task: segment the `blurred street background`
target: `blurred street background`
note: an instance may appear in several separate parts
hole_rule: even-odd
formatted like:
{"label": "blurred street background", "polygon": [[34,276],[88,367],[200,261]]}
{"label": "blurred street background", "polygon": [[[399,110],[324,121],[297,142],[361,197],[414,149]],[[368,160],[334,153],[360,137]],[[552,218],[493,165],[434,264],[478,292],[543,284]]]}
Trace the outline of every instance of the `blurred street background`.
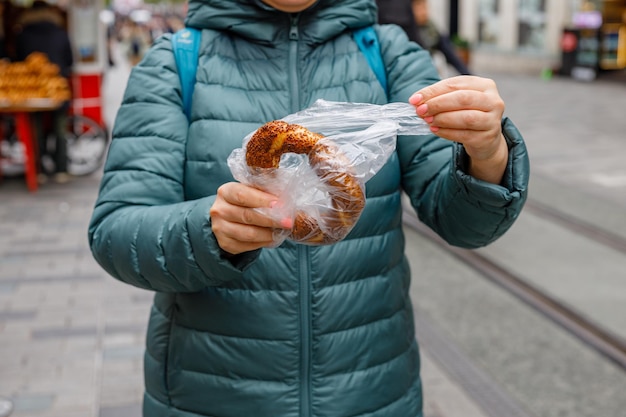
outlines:
{"label": "blurred street background", "polygon": [[[488,247],[472,251],[457,250],[438,241],[406,212],[407,254],[416,273],[412,285],[417,335],[422,349],[426,417],[624,417],[626,408],[626,107],[626,77],[623,69],[600,68],[599,62],[576,61],[561,41],[571,32],[579,43],[594,28],[574,28],[577,19],[589,26],[599,11],[611,9],[617,2],[572,2],[513,1],[494,10],[493,2],[476,0],[459,7],[457,2],[433,2],[432,12],[443,29],[466,36],[473,44],[469,65],[474,73],[494,79],[507,106],[506,113],[524,134],[530,156],[532,173],[528,205],[514,226],[503,238]],[[101,165],[91,173],[73,174],[68,182],[43,181],[33,191],[27,184],[22,146],[3,136],[2,177],[0,184],[0,417],[140,417],[143,388],[143,354],[145,331],[153,294],[112,280],[92,259],[87,243],[87,227],[101,178]],[[105,7],[98,17],[104,38],[102,65],[76,57],[81,74],[99,73],[97,97],[85,97],[80,108],[110,131],[132,67],[158,34],[180,28],[184,14],[184,3],[139,8],[129,0],[117,9]],[[495,30],[492,18],[502,22],[512,19],[509,9],[517,7],[514,39],[503,29]],[[456,75],[440,56],[434,55],[443,77]],[[134,33],[143,40],[136,56],[131,41]],[[556,10],[563,21],[552,22]]]}

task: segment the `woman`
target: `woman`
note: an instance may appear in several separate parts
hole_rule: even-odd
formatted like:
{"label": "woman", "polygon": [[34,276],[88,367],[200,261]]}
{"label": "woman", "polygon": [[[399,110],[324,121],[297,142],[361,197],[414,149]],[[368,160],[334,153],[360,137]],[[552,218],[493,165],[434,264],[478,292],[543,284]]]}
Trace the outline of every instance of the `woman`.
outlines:
{"label": "woman", "polygon": [[451,65],[460,75],[471,75],[471,72],[464,61],[458,56],[454,46],[449,36],[440,32],[433,21],[430,18],[428,0],[412,0],[411,5],[417,28],[417,35],[419,44],[433,54],[439,52],[443,55],[446,63]]}
{"label": "woman", "polygon": [[[503,234],[518,215],[526,196],[528,163],[522,137],[509,120],[502,118],[504,106],[492,80],[464,76],[439,83],[428,53],[409,41],[399,27],[376,27],[390,87],[387,96],[351,36],[353,30],[376,23],[375,0],[191,0],[186,25],[204,29],[190,123],[183,112],[180,87],[169,36],[159,39],[132,73],[117,120],[99,195],[89,229],[90,244],[96,260],[116,279],[156,292],[148,330],[145,362],[144,416],[362,416],[413,417],[422,416],[418,347],[415,340],[409,290],[410,273],[404,250],[401,216],[401,192],[406,192],[421,219],[452,244],[471,248],[486,245]],[[435,134],[398,137],[396,153],[366,186],[367,203],[358,223],[345,239],[333,245],[311,246],[286,241],[277,248],[273,243],[273,229],[286,227],[255,209],[275,207],[278,197],[233,181],[226,160],[233,149],[241,147],[243,137],[263,124],[306,108],[318,99],[379,104],[410,100]]]}

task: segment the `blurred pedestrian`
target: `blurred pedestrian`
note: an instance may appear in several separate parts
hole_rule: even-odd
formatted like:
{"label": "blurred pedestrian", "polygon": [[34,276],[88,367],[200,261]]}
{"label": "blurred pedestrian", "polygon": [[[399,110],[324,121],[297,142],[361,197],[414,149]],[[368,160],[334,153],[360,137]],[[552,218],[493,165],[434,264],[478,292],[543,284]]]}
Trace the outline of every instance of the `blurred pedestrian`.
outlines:
{"label": "blurred pedestrian", "polygon": [[106,51],[108,63],[110,67],[115,67],[115,62],[113,58],[113,44],[115,39],[115,35],[114,30],[115,27],[113,23],[107,25],[106,30]]}
{"label": "blurred pedestrian", "polygon": [[124,39],[127,49],[127,57],[131,66],[135,66],[140,62],[151,43],[151,39],[147,30],[143,25],[132,20],[128,20],[125,32],[125,39]]}
{"label": "blurred pedestrian", "polygon": [[413,13],[417,26],[417,35],[419,44],[433,54],[438,52],[442,54],[446,62],[454,68],[459,74],[466,75],[470,75],[471,71],[459,56],[456,51],[455,47],[448,35],[440,31],[430,17],[429,10],[428,0],[411,0]]}
{"label": "blurred pedestrian", "polygon": [[[32,52],[40,52],[45,54],[50,62],[58,66],[61,75],[70,81],[73,63],[73,54],[69,36],[64,26],[63,17],[56,8],[41,0],[35,0],[31,8],[24,12],[20,19],[21,30],[16,36],[16,57],[18,61],[24,61]],[[67,115],[69,110],[70,102],[66,100],[57,110],[33,114],[34,125],[39,144],[40,162],[40,182],[45,182],[48,174],[52,174],[57,182],[61,183],[69,181],[66,134]],[[45,163],[48,159],[52,159],[53,167],[50,167]],[[49,134],[54,140],[53,146],[48,139]]]}
{"label": "blurred pedestrian", "polygon": [[[203,30],[190,118],[184,112],[180,81],[169,35],[161,36],[131,73],[117,119],[98,197],[89,226],[89,243],[96,261],[116,279],[156,293],[148,330],[144,367],[145,377],[144,416],[307,416],[316,417],[360,416],[417,417],[423,414],[418,350],[409,293],[410,275],[402,227],[402,192],[407,194],[420,219],[451,244],[470,248],[486,245],[501,236],[517,218],[527,195],[528,161],[523,139],[510,120],[503,118],[504,105],[493,80],[476,77],[456,77],[440,81],[428,53],[410,41],[398,26],[377,26],[375,0],[190,0],[186,25]],[[276,243],[274,231],[291,228],[291,219],[276,220],[263,213],[282,206],[277,196],[234,181],[226,159],[249,132],[268,122],[309,107],[318,99],[377,104],[409,101],[434,134],[398,137],[394,154],[366,186],[367,200],[359,220],[346,239],[327,247],[288,242]],[[386,67],[388,92],[378,81],[352,37],[353,30],[374,25]]]}
{"label": "blurred pedestrian", "polygon": [[380,24],[395,24],[401,27],[407,35],[410,40],[421,45],[417,28],[417,25],[413,13],[411,0],[376,0],[378,11],[378,20]]}

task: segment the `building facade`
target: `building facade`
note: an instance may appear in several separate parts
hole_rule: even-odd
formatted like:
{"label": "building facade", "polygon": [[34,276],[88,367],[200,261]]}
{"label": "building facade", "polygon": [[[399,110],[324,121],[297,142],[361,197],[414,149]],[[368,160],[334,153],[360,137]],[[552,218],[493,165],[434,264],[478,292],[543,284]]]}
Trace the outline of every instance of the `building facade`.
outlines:
{"label": "building facade", "polygon": [[[585,30],[597,29],[598,33],[591,33],[592,37],[597,35],[598,65],[611,69],[626,69],[626,0],[446,0],[430,1],[431,15],[439,27],[468,40],[472,46],[472,58],[471,65],[475,72],[495,71],[536,72],[546,69],[559,68],[562,64],[564,36],[568,29],[586,25]],[[599,28],[592,28],[593,24],[600,24]],[[597,41],[589,38],[587,44]]]}

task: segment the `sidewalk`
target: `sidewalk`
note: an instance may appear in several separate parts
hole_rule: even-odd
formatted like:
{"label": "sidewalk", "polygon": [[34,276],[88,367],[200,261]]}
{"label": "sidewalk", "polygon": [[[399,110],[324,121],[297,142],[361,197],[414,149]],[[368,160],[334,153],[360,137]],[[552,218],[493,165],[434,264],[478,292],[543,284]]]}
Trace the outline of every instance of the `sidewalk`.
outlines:
{"label": "sidewalk", "polygon": [[[108,277],[93,260],[87,245],[86,230],[98,184],[97,178],[85,178],[63,185],[46,185],[36,194],[28,193],[19,179],[6,181],[0,188],[0,234],[3,238],[0,243],[0,358],[0,394],[14,399],[15,416],[62,416],[69,417],[138,415],[138,404],[141,400],[143,340],[151,294],[122,284]],[[136,410],[134,414],[118,412],[120,406]]]}

